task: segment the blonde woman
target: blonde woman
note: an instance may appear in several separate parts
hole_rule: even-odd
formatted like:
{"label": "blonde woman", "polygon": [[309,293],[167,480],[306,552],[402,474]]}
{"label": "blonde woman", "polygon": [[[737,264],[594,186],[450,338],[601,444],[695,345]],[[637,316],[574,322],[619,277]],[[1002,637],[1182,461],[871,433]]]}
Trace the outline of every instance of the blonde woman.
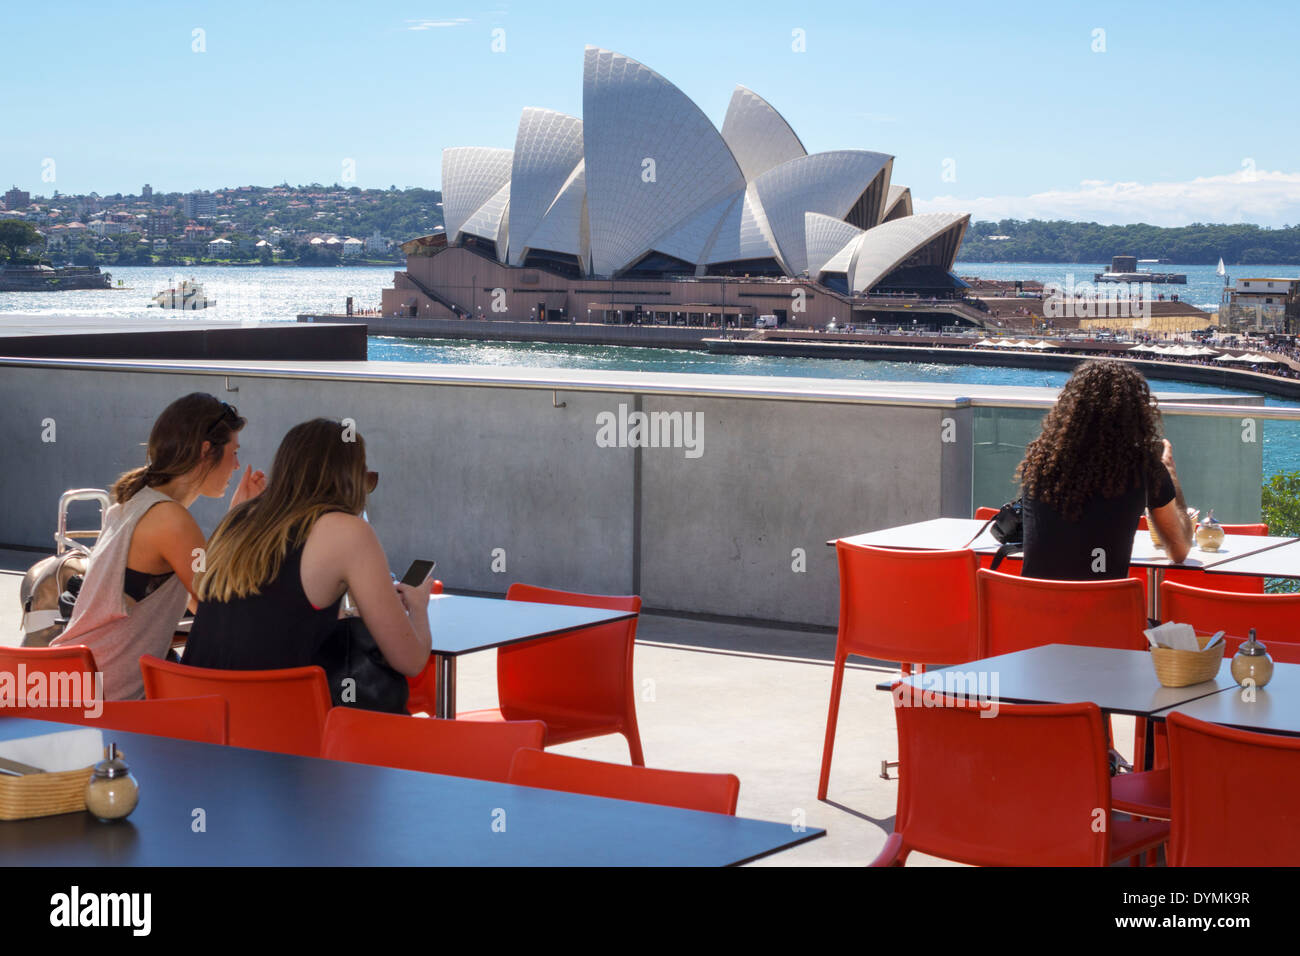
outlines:
{"label": "blonde woman", "polygon": [[[238,466],[239,432],[246,422],[233,407],[206,393],[191,393],[171,403],[154,422],[147,445],[147,465],[122,474],[110,490],[115,503],[108,509],[68,625],[51,646],[88,645],[104,680],[103,697],[108,700],[143,698],[143,683],[138,661],[142,655],[166,656],[179,620],[191,598],[196,555],[206,544],[201,528],[187,509],[200,497],[222,498]],[[248,468],[231,500],[231,508],[258,494],[266,481],[262,474]]]}
{"label": "blonde woman", "polygon": [[431,638],[426,614],[432,582],[414,588],[393,581],[382,546],[372,528],[360,515],[379,475],[367,470],[364,440],[335,420],[316,419],[291,428],[276,453],[266,491],[230,512],[215,531],[208,547],[206,568],[196,587],[199,603],[183,662],[187,665],[239,670],[276,669],[310,665],[335,626],[343,593],[350,593],[367,628],[390,666],[408,677],[418,675],[429,662]]}

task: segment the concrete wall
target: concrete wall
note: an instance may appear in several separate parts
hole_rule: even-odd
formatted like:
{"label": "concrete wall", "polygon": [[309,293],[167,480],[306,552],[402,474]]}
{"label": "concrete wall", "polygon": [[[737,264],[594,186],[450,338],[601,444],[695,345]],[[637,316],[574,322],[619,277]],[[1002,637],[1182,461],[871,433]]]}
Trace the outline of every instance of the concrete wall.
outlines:
{"label": "concrete wall", "polygon": [[[922,398],[885,404],[868,387],[790,379],[781,395],[764,394],[753,382],[728,376],[671,376],[672,382],[708,380],[710,395],[666,388],[664,376],[622,375],[646,389],[555,382],[554,386],[510,387],[468,384],[465,370],[397,375],[374,372],[379,363],[310,367],[297,377],[237,365],[169,370],[133,363],[70,363],[65,367],[19,361],[0,362],[0,448],[4,449],[0,545],[49,546],[58,494],[69,487],[107,487],[119,473],[142,463],[150,425],[165,404],[190,391],[206,391],[234,404],[250,423],[241,435],[240,461],[268,470],[279,439],[293,425],[312,416],[351,417],[367,444],[369,465],[382,475],[368,511],[396,571],[418,556],[438,560],[438,575],[449,588],[501,593],[514,580],[594,592],[643,594],[647,607],[821,626],[834,625],[838,610],[837,569],[827,539],[946,514],[965,515],[970,503],[971,411],[959,403]],[[698,458],[683,448],[598,447],[598,415],[620,411],[696,414],[702,425]],[[224,501],[201,499],[192,510],[207,533],[224,513]],[[945,419],[953,419],[952,441],[942,441]],[[75,527],[95,523],[74,513]]]}

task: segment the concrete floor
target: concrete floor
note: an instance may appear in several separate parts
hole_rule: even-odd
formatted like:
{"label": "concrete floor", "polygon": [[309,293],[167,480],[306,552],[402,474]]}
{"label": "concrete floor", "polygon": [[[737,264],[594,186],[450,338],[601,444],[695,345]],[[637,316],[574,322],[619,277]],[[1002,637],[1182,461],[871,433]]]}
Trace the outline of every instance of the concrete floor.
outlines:
{"label": "concrete floor", "polygon": [[[635,664],[639,721],[647,765],[669,769],[734,773],[741,779],[738,816],[825,828],[825,837],[755,862],[754,866],[866,865],[873,859],[892,830],[896,804],[896,770],[887,781],[878,776],[881,759],[895,759],[897,748],[891,698],[873,685],[897,671],[890,665],[852,659],[846,673],[828,801],[817,801],[816,792],[829,695],[835,636],[643,614],[639,622]],[[20,642],[18,590],[21,571],[40,556],[29,553],[0,550],[0,645]],[[462,657],[458,673],[458,709],[469,710],[496,705],[495,651]],[[630,756],[622,736],[612,736],[558,746],[556,752],[626,764]],[[1115,718],[1115,740],[1131,759],[1132,720]],[[915,854],[908,859],[911,866],[952,864]]]}

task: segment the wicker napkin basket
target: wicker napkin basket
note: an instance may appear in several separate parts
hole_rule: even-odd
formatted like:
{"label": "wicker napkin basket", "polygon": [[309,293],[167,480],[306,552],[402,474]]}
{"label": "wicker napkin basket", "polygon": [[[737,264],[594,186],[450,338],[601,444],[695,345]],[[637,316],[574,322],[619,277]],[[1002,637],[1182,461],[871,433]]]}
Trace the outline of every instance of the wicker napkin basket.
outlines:
{"label": "wicker napkin basket", "polygon": [[1164,687],[1183,687],[1211,680],[1217,675],[1225,653],[1226,641],[1222,641],[1213,648],[1205,648],[1213,636],[1197,634],[1197,640],[1201,647],[1200,652],[1161,647],[1151,647],[1150,653],[1158,680]]}
{"label": "wicker napkin basket", "polygon": [[0,821],[12,821],[82,811],[86,810],[86,789],[94,770],[93,766],[70,771],[29,774],[22,776],[0,775]]}

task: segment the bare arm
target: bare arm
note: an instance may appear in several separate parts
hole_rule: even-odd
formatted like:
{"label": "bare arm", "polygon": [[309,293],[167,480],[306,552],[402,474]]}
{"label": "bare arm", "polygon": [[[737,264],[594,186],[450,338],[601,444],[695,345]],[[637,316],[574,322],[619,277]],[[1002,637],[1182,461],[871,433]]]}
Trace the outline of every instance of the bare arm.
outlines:
{"label": "bare arm", "polygon": [[196,521],[187,509],[175,502],[160,502],[149,509],[137,524],[132,536],[127,566],[146,574],[162,574],[172,570],[190,593],[189,607],[194,610],[194,577],[196,567],[201,567],[206,541]]}
{"label": "bare arm", "polygon": [[355,602],[363,620],[389,664],[406,676],[416,676],[428,664],[431,647],[427,608],[432,582],[427,580],[420,588],[395,587],[382,546],[371,526],[357,517],[340,513],[323,516],[314,530],[303,558],[303,582],[309,598],[316,602],[316,596],[331,593],[328,604],[346,587]]}
{"label": "bare arm", "polygon": [[1190,552],[1194,539],[1194,525],[1185,501],[1174,463],[1171,443],[1166,440],[1162,460],[1170,475],[1175,491],[1175,499],[1150,513],[1171,560],[1182,563]]}

